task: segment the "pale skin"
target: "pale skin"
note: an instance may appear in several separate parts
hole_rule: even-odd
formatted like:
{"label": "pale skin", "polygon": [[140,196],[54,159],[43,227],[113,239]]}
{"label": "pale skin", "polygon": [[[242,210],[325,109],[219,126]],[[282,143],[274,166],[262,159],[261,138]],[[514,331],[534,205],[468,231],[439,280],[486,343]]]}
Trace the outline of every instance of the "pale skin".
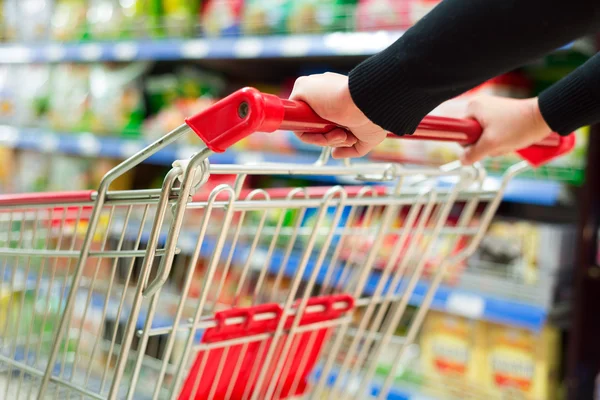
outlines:
{"label": "pale skin", "polygon": [[[330,146],[334,148],[332,155],[336,158],[351,158],[364,156],[385,139],[387,131],[370,121],[353,102],[348,85],[348,77],[333,73],[324,73],[297,78],[290,98],[307,102],[318,115],[341,126],[346,129],[336,129],[324,134],[306,133],[299,133],[298,137],[306,143],[324,146]],[[472,164],[485,158],[503,155],[528,146],[545,138],[551,131],[540,112],[537,98],[533,98],[520,100],[490,96],[481,96],[471,101],[468,106],[468,117],[477,120],[483,127],[482,137],[476,144],[465,149],[461,162],[466,165]]]}

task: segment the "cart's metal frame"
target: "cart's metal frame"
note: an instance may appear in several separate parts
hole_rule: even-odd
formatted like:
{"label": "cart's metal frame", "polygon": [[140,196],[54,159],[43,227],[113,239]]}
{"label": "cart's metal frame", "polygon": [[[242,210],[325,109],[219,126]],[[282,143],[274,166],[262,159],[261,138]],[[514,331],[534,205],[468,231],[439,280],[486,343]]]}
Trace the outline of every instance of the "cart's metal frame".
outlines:
{"label": "cart's metal frame", "polygon": [[[112,183],[140,163],[190,132],[190,121],[124,161],[105,175],[97,191],[85,198],[63,199],[24,197],[0,201],[0,226],[7,227],[6,238],[0,237],[0,278],[9,291],[8,318],[17,319],[16,330],[7,322],[0,333],[0,363],[8,366],[5,396],[17,380],[17,398],[25,381],[30,382],[25,394],[28,399],[39,380],[38,398],[56,397],[63,392],[96,399],[137,398],[178,398],[194,354],[270,338],[261,364],[253,367],[254,386],[246,391],[245,399],[278,398],[282,389],[277,379],[269,379],[269,365],[283,372],[290,366],[285,356],[294,353],[294,334],[330,328],[332,333],[319,360],[317,373],[306,396],[317,399],[327,391],[331,397],[365,398],[374,380],[380,380],[377,398],[386,398],[407,347],[414,341],[448,268],[463,262],[475,251],[496,211],[510,179],[529,166],[523,161],[508,169],[498,188],[485,188],[486,171],[478,165],[466,167],[457,162],[438,168],[414,168],[392,163],[329,163],[330,149],[325,149],[315,164],[212,165],[209,161],[215,147],[209,144],[186,161],[178,161],[164,179],[161,189],[108,191]],[[260,304],[266,276],[280,238],[286,238],[276,282],[267,298],[273,299],[294,249],[302,244],[288,288],[283,291],[281,307],[286,318],[279,319],[273,332],[214,343],[197,342],[197,332],[217,326],[212,319],[237,247],[246,242],[235,299],[228,307],[239,307],[241,288],[253,273],[256,279],[249,293],[251,305]],[[272,197],[268,189],[257,189],[241,196],[248,176],[315,175],[352,178],[363,181],[385,183],[387,188],[383,195],[367,185],[353,192],[337,185],[314,197],[304,188],[289,189],[283,198]],[[444,234],[456,243],[461,236],[470,238],[467,246],[442,258],[403,338],[395,337],[395,331],[404,316],[430,256],[436,251],[435,240]],[[354,312],[342,317],[307,325],[299,324],[313,294],[345,293],[354,298]],[[33,325],[21,330],[25,296],[14,297],[18,272],[27,280],[40,259],[42,264],[35,278],[34,296],[47,296],[39,336],[32,335]],[[189,257],[183,264],[181,285],[175,294],[167,289],[176,256],[181,250],[182,232],[198,211],[200,217],[189,242]],[[199,295],[191,299],[189,292],[205,238],[211,237],[213,247],[207,256]],[[90,332],[83,328],[97,290],[105,290],[99,325]],[[50,337],[43,331],[50,312],[50,291],[58,289],[60,321]],[[370,240],[367,248],[352,247],[335,277],[333,264],[339,261],[345,239],[365,236]],[[377,361],[391,344],[400,344],[385,379],[376,376]],[[214,175],[235,175],[235,181],[214,187],[205,199],[194,198]],[[98,351],[106,353],[99,384],[93,387],[89,380]],[[168,298],[172,320],[165,326],[154,326],[159,307]],[[152,339],[168,335],[160,350],[162,361],[147,355]],[[381,267],[376,267],[385,239],[395,234],[394,245]],[[108,310],[115,315],[115,326],[108,338],[102,337]],[[74,232],[69,243],[64,232],[69,225],[76,231],[85,219],[86,231],[80,239]],[[258,253],[260,239],[269,243],[258,269],[252,264]],[[125,264],[125,284],[115,283],[115,272],[120,261]],[[448,226],[449,215],[458,203],[463,207],[455,224]],[[68,260],[62,283],[55,277],[57,263]],[[152,387],[139,382],[146,368],[153,371]],[[265,223],[268,211],[284,210],[272,225]],[[291,210],[298,213],[291,226],[284,226],[284,213]],[[300,226],[307,210],[315,211],[312,226]],[[73,318],[78,317],[79,331],[75,330],[74,347],[70,350]],[[401,211],[407,211],[402,227],[393,226]],[[124,244],[130,227],[134,227],[130,249]],[[48,289],[41,290],[43,274],[50,274]],[[89,358],[85,374],[77,372],[85,357]],[[17,347],[24,343],[24,361],[17,358]],[[42,250],[34,246],[45,228]],[[101,262],[107,262],[107,277],[99,273]],[[15,223],[20,221],[18,237],[13,237]],[[438,185],[441,178],[451,179],[443,188]],[[424,246],[412,238],[428,237]],[[136,259],[142,260],[136,273],[132,273]],[[115,290],[118,304],[109,304]],[[475,220],[476,211],[484,205],[483,213]],[[259,219],[252,221],[247,216],[256,212]],[[50,348],[42,355],[42,341]],[[222,364],[215,378],[218,383],[222,372]],[[220,226],[211,221],[218,213]],[[46,261],[52,266],[42,273]],[[215,299],[208,296],[217,287]],[[202,374],[197,374],[194,392]],[[117,232],[111,245],[108,237]],[[139,248],[144,235],[145,249]],[[138,326],[142,313],[143,327]]]}

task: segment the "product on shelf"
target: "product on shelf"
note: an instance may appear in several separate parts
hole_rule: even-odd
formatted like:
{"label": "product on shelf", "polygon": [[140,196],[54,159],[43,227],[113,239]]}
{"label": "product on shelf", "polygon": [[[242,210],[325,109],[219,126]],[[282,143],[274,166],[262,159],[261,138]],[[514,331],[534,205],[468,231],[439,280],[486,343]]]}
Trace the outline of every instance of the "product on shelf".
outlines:
{"label": "product on shelf", "polygon": [[47,190],[48,186],[49,172],[52,158],[50,155],[32,151],[21,151],[18,156],[17,174],[14,178],[14,183],[15,191],[23,193],[32,192],[38,192]]}
{"label": "product on shelf", "polygon": [[160,3],[156,0],[130,0],[128,1],[120,1],[119,4],[123,22],[121,28],[120,35],[125,38],[145,38],[159,35]]}
{"label": "product on shelf", "polygon": [[167,36],[173,37],[190,36],[194,34],[199,17],[199,6],[200,0],[162,0],[162,22]]}
{"label": "product on shelf", "polygon": [[218,75],[192,67],[183,67],[170,74],[157,75],[148,77],[145,84],[150,117],[144,124],[144,136],[149,139],[156,139],[180,125],[187,117],[201,111],[209,106],[223,94],[224,80]]}
{"label": "product on shelf", "polygon": [[1,27],[0,34],[2,40],[11,41],[16,40],[17,38],[19,26],[18,11],[18,0],[0,0],[1,14]]}
{"label": "product on shelf", "polygon": [[87,28],[88,26],[90,36],[95,39],[114,39],[120,37],[123,29],[123,10],[120,5],[121,1],[117,0],[89,0],[87,15]]}
{"label": "product on shelf", "polygon": [[325,32],[335,30],[352,30],[353,13],[356,4],[356,0],[297,0],[291,2],[289,12],[287,16],[287,31],[290,33],[308,33]]}
{"label": "product on shelf", "polygon": [[90,73],[90,97],[91,129],[96,132],[135,137],[139,135],[145,114],[143,94],[143,75],[148,71],[149,63],[131,63],[122,65],[99,64],[92,67]]}
{"label": "product on shelf", "polygon": [[52,156],[50,165],[48,186],[45,190],[61,192],[59,191],[79,190],[88,189],[88,182],[90,182],[90,172],[88,168],[88,161],[83,158],[75,156],[66,156],[56,154]]}
{"label": "product on shelf", "polygon": [[17,14],[18,25],[18,39],[25,42],[29,41],[42,40],[46,39],[48,35],[54,0],[17,0],[18,5]]}
{"label": "product on shelf", "polygon": [[50,98],[50,81],[51,67],[43,64],[29,64],[19,68],[18,73],[20,75],[18,91],[17,108],[17,116],[14,122],[24,126],[42,126],[46,125],[48,115]]}
{"label": "product on shelf", "polygon": [[[449,257],[458,255],[468,245],[468,237],[450,233],[440,234],[433,242],[431,234],[435,223],[433,220],[424,225],[424,233],[419,233],[419,221],[415,222],[409,234],[405,235],[401,233],[388,233],[382,240],[377,256],[374,261],[374,268],[381,269],[387,268],[393,271],[402,268],[405,275],[410,276],[417,267],[424,261],[422,275],[425,280],[438,273],[440,267]],[[363,264],[370,252],[376,238],[373,232],[369,234],[357,234],[344,237],[342,244],[341,258],[359,266]],[[449,283],[455,283],[466,266],[466,262],[459,262],[445,265],[444,282]],[[353,222],[353,226],[358,232],[368,226],[380,225],[382,214],[376,211],[366,220],[367,216],[356,218]],[[397,232],[406,228],[406,213],[402,213],[389,229]],[[457,220],[450,218],[444,223],[446,229],[456,229]],[[477,225],[476,217],[472,224]]]}
{"label": "product on shelf", "polygon": [[87,13],[87,9],[86,0],[56,0],[52,17],[52,35],[55,40],[60,41],[65,41],[80,40],[87,37],[86,29]]}
{"label": "product on shelf", "polygon": [[485,327],[484,323],[467,319],[463,317],[432,311],[430,311],[423,325],[420,343],[421,347],[421,364],[427,387],[436,392],[441,392],[449,396],[456,396],[460,398],[465,394],[475,397],[476,393],[480,392],[483,375],[482,366],[486,361],[484,345]]}
{"label": "product on shelf", "polygon": [[361,31],[378,30],[383,30],[406,29],[409,25],[409,1],[383,0],[359,0],[356,12],[356,29]]}
{"label": "product on shelf", "polygon": [[492,397],[507,398],[540,399],[555,399],[557,395],[557,386],[560,351],[560,335],[557,329],[547,326],[540,332],[536,333],[516,328],[487,323],[486,332],[484,336],[485,344],[486,362],[480,365],[481,379]]}
{"label": "product on shelf", "polygon": [[573,258],[572,251],[575,239],[574,230],[567,226],[536,223],[513,220],[506,220],[497,218],[492,222],[481,243],[474,255],[469,261],[469,270],[487,274],[498,277],[517,283],[521,283],[530,285],[537,284],[540,279],[546,280],[553,271],[572,265]]}
{"label": "product on shelf", "polygon": [[202,32],[208,36],[219,36],[238,35],[240,32],[240,26],[244,4],[244,0],[210,0],[203,6],[202,19]]}
{"label": "product on shelf", "polygon": [[0,194],[14,192],[15,167],[17,162],[15,157],[15,153],[13,149],[6,147],[0,147]]}
{"label": "product on shelf", "polygon": [[17,103],[18,80],[15,78],[17,74],[17,70],[14,66],[8,65],[0,65],[0,122],[4,123],[11,122],[16,115]]}
{"label": "product on shelf", "polygon": [[59,64],[52,70],[49,113],[50,123],[53,129],[65,131],[85,131],[89,129],[90,109],[89,111],[90,93],[89,76],[90,70],[89,66],[81,64]]}
{"label": "product on shelf", "polygon": [[286,24],[291,4],[291,0],[247,0],[244,8],[242,20],[242,31],[246,34],[280,34],[286,32]]}

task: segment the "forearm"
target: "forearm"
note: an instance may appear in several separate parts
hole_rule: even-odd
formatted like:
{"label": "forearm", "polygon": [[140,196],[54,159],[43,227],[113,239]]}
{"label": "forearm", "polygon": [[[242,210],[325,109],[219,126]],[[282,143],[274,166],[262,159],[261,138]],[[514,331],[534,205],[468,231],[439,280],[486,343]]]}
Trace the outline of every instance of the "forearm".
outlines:
{"label": "forearm", "polygon": [[581,0],[444,0],[443,2],[387,49],[362,63],[350,73],[349,85],[353,100],[369,119],[386,129],[399,134],[412,133],[424,116],[441,103],[470,89],[499,74],[512,70],[596,29],[600,24],[600,1]]}

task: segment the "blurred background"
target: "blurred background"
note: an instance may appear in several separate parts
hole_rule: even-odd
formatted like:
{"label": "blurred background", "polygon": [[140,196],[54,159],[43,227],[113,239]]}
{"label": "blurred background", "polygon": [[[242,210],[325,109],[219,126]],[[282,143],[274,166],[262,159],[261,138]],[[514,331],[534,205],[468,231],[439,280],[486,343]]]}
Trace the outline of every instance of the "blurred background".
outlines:
{"label": "blurred background", "polygon": [[[0,0],[0,125],[0,193],[94,189],[106,171],[147,144],[183,123],[184,118],[205,108],[228,93],[247,85],[287,98],[297,76],[328,71],[346,73],[359,62],[389,45],[437,4],[436,0]],[[483,398],[524,399],[592,399],[600,358],[598,319],[600,272],[596,255],[597,243],[599,191],[596,186],[599,141],[587,135],[597,127],[586,127],[577,131],[577,148],[570,154],[518,178],[509,185],[498,214],[477,253],[461,269],[448,274],[410,356],[410,367],[397,373],[394,398],[411,399]],[[521,69],[496,78],[433,111],[435,115],[461,117],[469,97],[482,93],[520,98],[533,96],[583,63],[596,49],[596,38],[583,38]],[[292,133],[255,134],[227,152],[211,158],[212,163],[239,163],[256,161],[309,163],[317,159],[320,149],[300,143]],[[446,144],[390,140],[369,155],[371,159],[438,166],[458,158],[460,147]],[[195,136],[158,154],[117,182],[117,189],[158,188],[174,159],[187,158],[202,145]],[[260,187],[357,184],[349,179],[262,177]],[[500,184],[496,177],[517,161],[513,155],[485,161],[492,186]],[[0,328],[10,303],[11,293],[0,290]],[[383,375],[391,367],[383,359],[380,366]],[[419,308],[419,298],[411,299],[411,308]],[[189,257],[190,250],[183,249],[181,257]]]}

